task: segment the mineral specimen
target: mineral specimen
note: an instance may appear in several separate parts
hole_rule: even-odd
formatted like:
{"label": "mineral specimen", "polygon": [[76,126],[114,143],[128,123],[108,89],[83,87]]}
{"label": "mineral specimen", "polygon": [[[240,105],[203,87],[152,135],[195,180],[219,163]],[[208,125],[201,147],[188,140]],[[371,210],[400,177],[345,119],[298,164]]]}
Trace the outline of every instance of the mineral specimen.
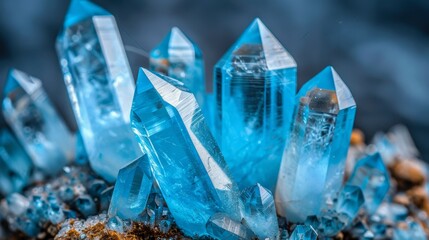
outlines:
{"label": "mineral specimen", "polygon": [[41,81],[22,72],[12,68],[9,73],[3,93],[4,98],[2,102],[3,114],[6,120],[9,124],[36,167],[45,173],[51,175],[60,171],[67,161],[72,159],[74,154],[72,146],[72,136],[65,124],[54,108],[48,97],[42,87]]}
{"label": "mineral specimen", "polygon": [[135,133],[139,138],[141,146],[148,155],[154,176],[173,216],[178,226],[188,235],[201,234],[206,234],[205,225],[210,217],[217,212],[223,212],[229,214],[234,220],[239,218],[239,198],[235,185],[227,175],[223,157],[214,139],[211,134],[195,98],[191,92],[180,81],[166,77],[162,77],[144,69],[140,69],[132,109],[132,127]]}
{"label": "mineral specimen", "polygon": [[65,81],[76,118],[92,168],[105,179],[109,181],[114,181],[119,170],[124,166],[142,155],[141,151],[129,125],[130,121],[129,116],[134,88],[134,82],[114,17],[110,13],[86,0],[73,0],[69,8],[64,24],[64,28],[57,40],[57,51],[59,55]]}
{"label": "mineral specimen", "polygon": [[14,136],[6,129],[2,129],[0,132],[0,194],[5,195],[15,192],[20,192],[22,189],[28,182],[32,165],[31,160],[25,152]]}
{"label": "mineral specimen", "polygon": [[216,237],[218,239],[237,240],[241,240],[252,239],[255,235],[248,227],[241,223],[233,220],[227,215],[222,213],[216,213],[208,220],[207,225],[207,231],[212,237]]}
{"label": "mineral specimen", "polygon": [[364,206],[368,214],[373,214],[377,209],[383,200],[389,190],[390,186],[390,180],[389,174],[384,164],[380,154],[376,152],[376,154],[369,156],[358,161],[354,168],[354,170],[348,181],[349,184],[353,185],[358,186],[362,189],[365,199],[365,204]]}
{"label": "mineral specimen", "polygon": [[296,97],[296,106],[292,128],[283,156],[282,164],[280,169],[276,191],[276,204],[278,213],[293,222],[303,222],[307,216],[318,215],[323,207],[338,191],[342,183],[346,157],[356,109],[355,102],[349,90],[339,76],[332,67],[327,67],[303,86]]}
{"label": "mineral specimen", "polygon": [[240,187],[246,187],[259,183],[274,192],[276,178],[266,176],[277,176],[281,160],[281,156],[285,141],[291,122],[294,106],[294,98],[296,90],[296,63],[292,57],[268,29],[259,19],[255,19],[234,45],[230,49],[218,62],[215,67],[213,88],[214,102],[214,114],[212,118],[214,135],[231,170],[231,174]]}

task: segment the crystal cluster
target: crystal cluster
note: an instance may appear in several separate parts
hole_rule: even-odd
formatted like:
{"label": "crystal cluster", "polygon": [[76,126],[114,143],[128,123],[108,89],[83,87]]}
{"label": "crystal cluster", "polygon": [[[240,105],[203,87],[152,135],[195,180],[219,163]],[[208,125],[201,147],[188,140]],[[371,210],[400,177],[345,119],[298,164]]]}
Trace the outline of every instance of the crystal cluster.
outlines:
{"label": "crystal cluster", "polygon": [[57,40],[57,49],[70,99],[89,159],[92,168],[105,179],[109,181],[114,181],[120,168],[141,156],[141,151],[129,125],[130,121],[129,117],[134,89],[134,81],[114,18],[111,14],[86,0],[73,0],[68,11],[64,24],[64,28]]}
{"label": "crystal cluster", "polygon": [[2,108],[4,117],[9,124],[37,168],[47,174],[53,175],[62,169],[68,159],[72,159],[74,154],[72,146],[72,136],[65,125],[63,121],[48,98],[39,80],[13,68],[9,73],[3,93]]}

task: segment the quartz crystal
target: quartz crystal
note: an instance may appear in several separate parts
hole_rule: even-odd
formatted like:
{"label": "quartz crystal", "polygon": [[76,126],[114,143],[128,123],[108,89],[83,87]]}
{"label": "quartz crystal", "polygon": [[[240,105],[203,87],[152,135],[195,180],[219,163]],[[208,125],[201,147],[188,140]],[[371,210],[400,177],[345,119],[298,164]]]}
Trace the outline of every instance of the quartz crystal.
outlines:
{"label": "quartz crystal", "polygon": [[355,102],[349,90],[339,76],[332,67],[327,67],[302,87],[297,96],[294,116],[294,120],[284,153],[276,190],[276,205],[278,213],[293,222],[304,221],[307,216],[319,215],[322,207],[335,196],[341,186],[345,166],[345,162],[355,115],[356,107]]}
{"label": "quartz crystal", "polygon": [[6,129],[2,129],[0,132],[0,194],[7,195],[14,192],[20,192],[25,185],[27,184],[32,166],[31,160],[30,159],[21,146],[16,138]]}
{"label": "quartz crystal", "polygon": [[10,126],[37,168],[48,174],[54,174],[61,170],[66,163],[68,159],[72,159],[74,155],[74,151],[72,147],[73,138],[61,117],[59,116],[42,87],[41,81],[22,72],[12,68],[9,73],[7,81],[3,93],[4,98],[2,102],[3,110],[3,115]]}
{"label": "quartz crystal", "polygon": [[201,51],[198,46],[177,27],[173,27],[168,34],[156,48],[151,51],[150,56],[150,70],[158,72],[183,82],[185,86],[193,92],[200,106],[203,106],[204,102],[205,83],[204,78],[204,64]]}
{"label": "quartz crystal", "polygon": [[354,168],[353,172],[350,177],[348,181],[349,184],[358,186],[362,189],[365,199],[365,204],[364,206],[368,214],[374,214],[388,192],[390,187],[390,177],[386,167],[384,164],[380,154],[376,152],[376,154],[366,157],[358,161]]}
{"label": "quartz crystal", "polygon": [[255,19],[234,45],[230,49],[217,63],[214,70],[214,81],[213,85],[214,91],[214,115],[211,121],[214,125],[212,130],[221,148],[235,181],[242,187],[246,187],[259,183],[274,192],[275,183],[280,165],[282,152],[291,122],[294,106],[294,98],[296,90],[296,63],[292,57],[268,29],[259,19]]}
{"label": "quartz crystal", "polygon": [[290,240],[316,240],[318,235],[317,234],[315,230],[311,226],[303,225],[297,225],[291,235],[289,239]]}
{"label": "quartz crystal", "polygon": [[357,215],[360,209],[364,203],[364,196],[360,187],[348,184],[344,186],[339,195],[336,203],[335,210],[341,220],[345,226],[349,225]]}
{"label": "quartz crystal", "polygon": [[208,220],[207,225],[207,232],[213,237],[224,240],[242,240],[251,239],[255,236],[253,232],[245,225],[239,222],[233,220],[223,213],[216,213]]}
{"label": "quartz crystal", "polygon": [[223,212],[229,214],[235,220],[239,218],[239,197],[235,185],[227,175],[226,166],[222,155],[214,139],[211,134],[195,98],[193,94],[179,81],[168,77],[157,75],[145,69],[140,69],[132,109],[132,126],[135,133],[139,138],[141,146],[148,155],[154,176],[173,216],[178,226],[187,234],[191,236],[195,234],[206,234],[205,226],[209,218],[217,212]]}
{"label": "quartz crystal", "polygon": [[131,130],[129,116],[134,88],[134,81],[114,18],[110,13],[86,0],[73,0],[69,8],[64,24],[64,28],[57,40],[57,48],[66,84],[79,129],[82,135],[91,166],[96,172],[108,181],[114,181],[120,168],[143,155]]}
{"label": "quartz crystal", "polygon": [[152,174],[150,168],[148,156],[144,155],[120,170],[116,181],[108,213],[110,217],[117,216],[123,219],[138,220],[143,210],[145,210],[147,201],[152,188],[153,182]]}
{"label": "quartz crystal", "polygon": [[259,184],[258,184],[244,190],[241,195],[241,199],[244,205],[244,217],[248,226],[249,226],[259,239],[276,239],[279,232],[278,223],[274,200],[272,193],[270,191]]}

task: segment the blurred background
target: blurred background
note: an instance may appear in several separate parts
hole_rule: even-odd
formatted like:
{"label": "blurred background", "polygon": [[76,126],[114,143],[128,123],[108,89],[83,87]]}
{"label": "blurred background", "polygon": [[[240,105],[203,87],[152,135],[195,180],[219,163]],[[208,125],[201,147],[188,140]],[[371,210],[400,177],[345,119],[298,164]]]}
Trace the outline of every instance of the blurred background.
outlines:
{"label": "blurred background", "polygon": [[[139,66],[148,66],[147,53],[158,44],[173,26],[179,27],[199,45],[205,56],[207,81],[211,82],[212,67],[256,16],[260,18],[294,57],[298,64],[298,87],[327,65],[332,65],[350,88],[358,105],[358,110],[355,126],[363,130],[368,141],[375,132],[388,130],[393,125],[401,123],[408,127],[424,160],[429,160],[429,0],[402,0],[392,1],[370,0],[366,1],[358,0],[273,0],[269,1],[253,0],[158,0],[154,1],[134,0],[93,0],[112,13],[116,18],[133,72],[135,77]],[[14,67],[41,79],[49,96],[72,130],[77,129],[55,51],[55,42],[69,4],[69,0],[0,0],[0,88],[4,85],[8,69]],[[5,124],[1,118],[0,124]]]}

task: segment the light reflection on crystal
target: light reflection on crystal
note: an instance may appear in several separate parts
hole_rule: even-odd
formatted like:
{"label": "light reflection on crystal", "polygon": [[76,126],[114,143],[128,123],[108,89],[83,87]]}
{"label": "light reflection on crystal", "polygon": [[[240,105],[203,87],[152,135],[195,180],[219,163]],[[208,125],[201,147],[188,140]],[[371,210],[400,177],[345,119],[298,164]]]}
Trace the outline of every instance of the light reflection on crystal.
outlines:
{"label": "light reflection on crystal", "polygon": [[254,233],[250,229],[244,225],[231,219],[228,215],[221,213],[217,213],[212,216],[208,221],[206,226],[207,228],[207,232],[213,237],[220,239],[240,240],[251,239],[254,237]]}

